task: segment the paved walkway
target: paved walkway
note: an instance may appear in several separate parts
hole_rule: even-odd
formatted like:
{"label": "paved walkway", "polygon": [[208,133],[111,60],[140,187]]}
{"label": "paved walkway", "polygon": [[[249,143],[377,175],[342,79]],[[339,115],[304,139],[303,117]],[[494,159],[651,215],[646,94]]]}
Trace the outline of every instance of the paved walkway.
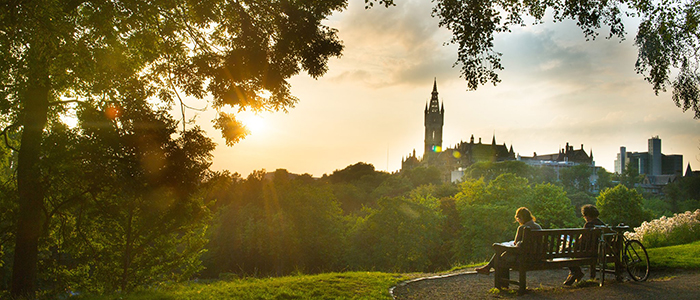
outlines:
{"label": "paved walkway", "polygon": [[[476,274],[471,270],[450,274],[446,274],[413,280],[396,286],[392,291],[394,298],[400,300],[408,300],[419,299],[423,300],[464,299],[496,299],[500,298],[531,299],[572,300],[577,299],[595,300],[622,299],[658,300],[667,299],[700,299],[700,270],[689,271],[679,270],[653,271],[648,281],[642,282],[627,281],[618,283],[613,280],[607,281],[603,288],[592,282],[570,287],[563,287],[562,283],[569,271],[563,270],[533,271],[528,273],[528,293],[517,297],[513,294],[491,292],[493,285],[493,275],[486,276]],[[517,276],[517,272],[513,272],[512,276]]]}

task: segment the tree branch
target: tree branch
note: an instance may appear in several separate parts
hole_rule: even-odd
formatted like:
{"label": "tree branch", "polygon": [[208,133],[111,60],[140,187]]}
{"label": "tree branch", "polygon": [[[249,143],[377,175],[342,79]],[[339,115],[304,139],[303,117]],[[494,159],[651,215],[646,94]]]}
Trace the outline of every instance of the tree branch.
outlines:
{"label": "tree branch", "polygon": [[61,101],[50,102],[49,105],[50,106],[55,106],[67,104],[72,103],[82,104],[86,104],[86,102],[85,101],[81,101],[76,98],[71,100]]}
{"label": "tree branch", "polygon": [[19,152],[19,150],[10,145],[7,133],[9,129],[18,125],[18,123],[17,122],[10,125],[3,129],[2,134],[4,136],[4,140],[7,147],[16,152]]}

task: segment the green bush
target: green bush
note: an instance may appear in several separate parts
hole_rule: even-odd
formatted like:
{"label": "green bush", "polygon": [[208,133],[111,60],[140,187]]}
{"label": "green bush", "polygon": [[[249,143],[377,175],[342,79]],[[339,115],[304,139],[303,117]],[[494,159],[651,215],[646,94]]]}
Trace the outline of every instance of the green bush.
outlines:
{"label": "green bush", "polygon": [[623,185],[619,185],[613,188],[607,189],[601,192],[596,201],[596,205],[600,212],[600,217],[606,224],[615,225],[620,223],[624,223],[631,226],[639,226],[644,221],[651,219],[651,214],[642,208],[643,196],[633,189],[629,189]]}

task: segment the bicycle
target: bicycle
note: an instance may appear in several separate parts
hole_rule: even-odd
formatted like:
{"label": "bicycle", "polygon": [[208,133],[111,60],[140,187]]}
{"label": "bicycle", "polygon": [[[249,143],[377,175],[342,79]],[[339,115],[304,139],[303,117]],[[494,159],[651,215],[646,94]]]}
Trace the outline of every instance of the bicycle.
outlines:
{"label": "bicycle", "polygon": [[[601,277],[600,286],[603,286],[605,279],[605,273],[614,273],[617,281],[622,281],[622,269],[626,269],[631,278],[635,281],[645,281],[649,275],[649,259],[646,249],[640,241],[633,239],[629,239],[624,236],[624,232],[629,230],[629,226],[621,224],[617,226],[595,226],[601,228],[603,232],[600,237],[599,250],[599,259],[600,263],[597,271],[601,271]],[[612,259],[614,269],[608,269],[607,257]]]}

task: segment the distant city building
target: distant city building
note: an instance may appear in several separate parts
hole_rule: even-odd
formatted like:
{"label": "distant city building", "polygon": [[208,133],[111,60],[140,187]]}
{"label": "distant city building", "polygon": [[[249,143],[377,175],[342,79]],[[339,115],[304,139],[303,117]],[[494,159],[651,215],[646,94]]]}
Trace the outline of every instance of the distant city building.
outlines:
{"label": "distant city building", "polygon": [[582,143],[580,149],[576,149],[567,142],[565,148],[560,149],[558,153],[542,155],[538,155],[534,152],[532,157],[519,156],[518,159],[525,162],[529,164],[541,164],[541,162],[557,162],[555,163],[567,162],[573,165],[585,164],[586,165],[594,165],[592,150],[590,151],[590,155],[586,153],[584,149],[583,150],[584,145]]}
{"label": "distant city building", "polygon": [[626,169],[631,167],[633,175],[644,175],[642,182],[638,186],[642,188],[648,192],[660,194],[663,187],[670,183],[675,182],[677,178],[683,175],[683,155],[663,155],[661,148],[661,139],[657,136],[648,139],[648,152],[627,152],[625,147],[620,147],[620,153],[617,154],[617,158],[615,162],[615,172],[619,174],[623,174],[630,171]]}
{"label": "distant city building", "polygon": [[627,161],[628,161],[627,156],[626,147],[622,146],[621,145],[620,150],[620,151],[617,155],[617,159],[615,160],[615,164],[614,168],[615,168],[614,172],[618,174],[623,174],[625,170]]}
{"label": "distant city building", "polygon": [[521,161],[531,166],[543,168],[550,168],[554,170],[558,181],[560,178],[560,170],[566,168],[581,165],[585,165],[591,167],[591,175],[589,179],[591,183],[591,190],[596,192],[597,180],[598,179],[597,172],[599,167],[595,167],[592,150],[590,151],[590,155],[585,152],[583,143],[580,149],[576,149],[567,142],[565,148],[560,149],[558,153],[541,155],[534,153],[532,157],[521,156],[517,155],[517,160]]}
{"label": "distant city building", "polygon": [[657,136],[648,139],[648,152],[627,152],[626,147],[620,147],[620,153],[617,154],[617,158],[615,162],[615,172],[622,175],[628,167],[635,168],[634,174],[655,176],[664,175],[683,175],[683,155],[664,155],[661,151],[661,139]]}

